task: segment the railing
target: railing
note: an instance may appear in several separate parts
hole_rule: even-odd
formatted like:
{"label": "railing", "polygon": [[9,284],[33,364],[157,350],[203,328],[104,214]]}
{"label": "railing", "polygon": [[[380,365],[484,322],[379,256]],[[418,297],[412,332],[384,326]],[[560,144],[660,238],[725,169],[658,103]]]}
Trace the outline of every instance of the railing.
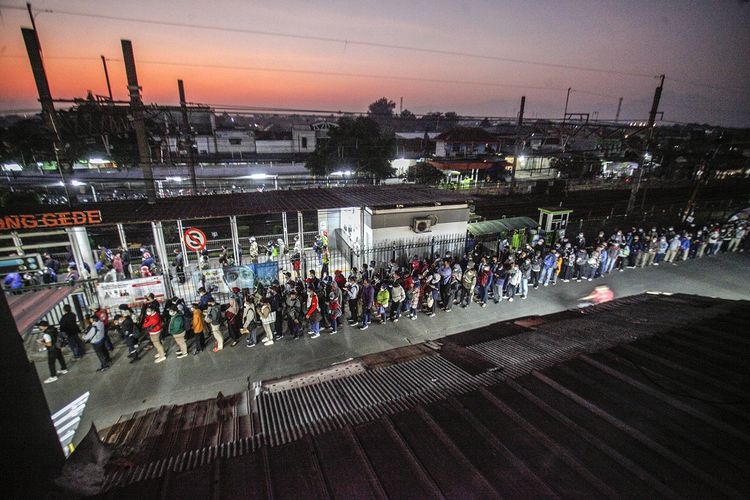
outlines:
{"label": "railing", "polygon": [[[14,290],[4,290],[5,294],[22,295],[32,294],[41,291],[67,288],[71,288],[71,293],[62,299],[56,304],[44,315],[42,319],[47,321],[52,325],[58,325],[61,318],[64,313],[64,306],[69,305],[78,318],[79,321],[83,321],[84,316],[99,305],[96,289],[97,280],[83,280],[72,283],[67,282],[33,285]],[[27,332],[19,332],[23,334]]]}

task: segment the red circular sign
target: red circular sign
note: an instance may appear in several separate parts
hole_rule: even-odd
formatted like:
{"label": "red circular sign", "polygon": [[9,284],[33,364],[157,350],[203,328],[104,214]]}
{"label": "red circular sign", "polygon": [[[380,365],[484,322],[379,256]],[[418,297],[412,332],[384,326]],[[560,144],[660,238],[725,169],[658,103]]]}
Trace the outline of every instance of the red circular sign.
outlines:
{"label": "red circular sign", "polygon": [[197,228],[188,228],[184,233],[184,241],[185,245],[189,250],[197,252],[203,250],[206,246],[207,242],[207,238],[204,232]]}

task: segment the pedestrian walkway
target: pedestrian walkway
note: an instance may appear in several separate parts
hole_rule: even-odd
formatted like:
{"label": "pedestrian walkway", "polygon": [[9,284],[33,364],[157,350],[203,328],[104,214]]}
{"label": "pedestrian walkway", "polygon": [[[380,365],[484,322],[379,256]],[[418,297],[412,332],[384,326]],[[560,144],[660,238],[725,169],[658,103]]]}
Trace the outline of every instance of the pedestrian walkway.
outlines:
{"label": "pedestrian walkway", "polygon": [[[92,352],[81,361],[72,363],[68,374],[62,375],[56,383],[43,386],[52,413],[57,411],[85,391],[90,391],[90,398],[76,437],[75,443],[94,421],[100,429],[112,425],[121,415],[156,406],[183,403],[213,397],[219,392],[230,394],[241,392],[255,381],[280,377],[321,368],[355,357],[434,339],[501,321],[526,316],[548,314],[576,307],[580,298],[590,293],[594,285],[607,284],[618,298],[653,291],[695,294],[737,300],[750,298],[750,254],[725,254],[682,262],[675,266],[629,270],[589,282],[563,284],[537,289],[526,301],[504,302],[484,308],[471,306],[467,309],[456,308],[433,318],[421,317],[419,321],[374,325],[365,332],[345,326],[337,335],[323,335],[318,339],[276,342],[273,346],[257,346],[252,349],[245,348],[243,343],[216,353],[207,352],[181,359],[170,356],[165,363],[155,365],[148,359],[136,364],[125,363],[127,354],[125,346],[117,346],[113,354],[114,365],[107,373],[96,373],[97,362]],[[42,360],[35,362],[37,371],[43,379],[48,371]],[[175,345],[167,344],[173,353]]]}

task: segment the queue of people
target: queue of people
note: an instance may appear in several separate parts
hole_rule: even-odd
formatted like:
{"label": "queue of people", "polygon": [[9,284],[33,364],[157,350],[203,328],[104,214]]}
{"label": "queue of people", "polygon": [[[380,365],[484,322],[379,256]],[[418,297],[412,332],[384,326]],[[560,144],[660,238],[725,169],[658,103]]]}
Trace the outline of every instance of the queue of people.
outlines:
{"label": "queue of people", "polygon": [[[596,280],[614,272],[623,272],[627,269],[671,265],[690,259],[709,258],[721,252],[736,252],[747,243],[748,226],[744,221],[680,230],[674,228],[617,230],[607,237],[602,230],[591,242],[581,233],[571,239],[563,238],[551,244],[539,237],[516,249],[503,240],[494,256],[478,244],[462,255],[414,256],[407,262],[368,263],[346,275],[340,270],[329,273],[321,251],[320,271],[312,270],[305,275],[292,271],[282,272],[279,280],[250,289],[233,288],[225,300],[218,301],[211,289],[200,288],[194,301],[188,302],[181,298],[171,298],[161,303],[151,293],[138,312],[123,304],[110,323],[107,312],[100,309],[87,316],[82,332],[68,308],[58,330],[41,322],[42,340],[49,352],[50,382],[67,369],[59,350],[68,344],[76,359],[84,355],[84,341],[91,344],[100,361],[99,371],[106,371],[112,364],[109,331],[114,329],[126,345],[131,364],[141,360],[146,352],[154,350],[154,364],[168,360],[172,344],[176,348],[174,359],[180,359],[209,350],[214,354],[243,342],[249,349],[261,345],[270,348],[282,340],[317,339],[323,334],[335,335],[345,329],[367,330],[373,325],[385,325],[406,318],[413,321],[451,312],[454,307],[484,307],[504,301],[525,300],[534,289],[571,281]],[[611,292],[603,289],[600,294],[586,298],[594,303],[611,299]]]}

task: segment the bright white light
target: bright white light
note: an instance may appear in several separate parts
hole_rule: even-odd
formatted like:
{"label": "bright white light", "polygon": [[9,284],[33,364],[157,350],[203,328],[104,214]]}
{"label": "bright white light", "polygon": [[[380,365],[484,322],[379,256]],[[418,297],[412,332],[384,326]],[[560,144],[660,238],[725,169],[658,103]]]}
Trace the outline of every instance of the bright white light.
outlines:
{"label": "bright white light", "polygon": [[348,170],[344,171],[336,171],[331,173],[330,176],[338,176],[336,177],[348,176],[352,175],[352,171],[351,170]]}
{"label": "bright white light", "polygon": [[165,178],[168,181],[178,182],[178,183],[183,181],[182,177],[176,176],[169,177],[171,176],[169,176]]}
{"label": "bright white light", "polygon": [[100,158],[92,158],[89,160],[89,164],[100,164],[98,165],[109,163],[109,160],[107,160]]}
{"label": "bright white light", "polygon": [[72,180],[71,183],[74,186],[78,187],[86,185],[85,183],[77,180]]}
{"label": "bright white light", "polygon": [[408,168],[410,164],[410,160],[407,160],[403,158],[398,159],[392,160],[391,165],[394,169],[400,170]]}
{"label": "bright white light", "polygon": [[519,162],[525,162],[526,158],[524,155],[520,155],[518,158]]}
{"label": "bright white light", "polygon": [[270,175],[263,173],[255,173],[257,174],[252,174],[248,177],[251,179],[258,180],[267,179],[271,177]]}
{"label": "bright white light", "polygon": [[22,166],[16,163],[5,163],[7,164],[3,164],[3,170],[6,171],[22,171]]}

